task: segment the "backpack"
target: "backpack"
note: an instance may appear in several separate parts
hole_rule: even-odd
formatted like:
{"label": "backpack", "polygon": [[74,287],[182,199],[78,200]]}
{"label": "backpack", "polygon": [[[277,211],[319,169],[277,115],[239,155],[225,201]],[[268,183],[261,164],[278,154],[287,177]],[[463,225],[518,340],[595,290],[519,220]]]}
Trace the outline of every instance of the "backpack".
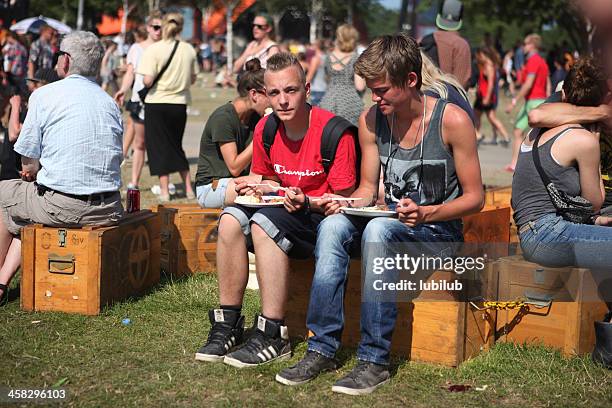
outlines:
{"label": "backpack", "polygon": [[436,41],[433,34],[430,34],[423,37],[419,45],[421,49],[430,59],[436,67],[440,67],[439,61],[438,50]]}
{"label": "backpack", "polygon": [[[347,120],[339,116],[333,116],[326,124],[322,132],[320,151],[322,159],[322,165],[326,174],[328,174],[332,166],[341,137],[348,130],[354,136],[357,161],[357,180],[359,179],[360,161],[360,151],[357,131],[357,127]],[[262,139],[264,149],[269,159],[270,151],[275,139],[276,133],[280,124],[280,120],[276,114],[272,113],[268,117],[264,126]]]}

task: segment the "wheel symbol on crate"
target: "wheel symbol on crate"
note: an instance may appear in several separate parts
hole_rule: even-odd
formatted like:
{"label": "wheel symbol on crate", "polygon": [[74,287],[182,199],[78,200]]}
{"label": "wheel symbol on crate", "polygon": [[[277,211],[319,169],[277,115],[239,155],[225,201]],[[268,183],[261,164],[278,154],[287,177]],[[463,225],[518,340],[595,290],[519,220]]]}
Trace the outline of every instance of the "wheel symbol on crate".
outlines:
{"label": "wheel symbol on crate", "polygon": [[208,263],[214,263],[216,259],[216,246],[218,230],[217,227],[217,223],[212,223],[205,227],[200,233],[198,237],[198,253],[201,254]]}
{"label": "wheel symbol on crate", "polygon": [[145,227],[141,225],[134,231],[128,233],[122,240],[121,247],[122,260],[127,263],[128,269],[128,277],[132,286],[136,289],[142,288],[146,281],[147,275],[149,270],[151,245],[148,232]]}

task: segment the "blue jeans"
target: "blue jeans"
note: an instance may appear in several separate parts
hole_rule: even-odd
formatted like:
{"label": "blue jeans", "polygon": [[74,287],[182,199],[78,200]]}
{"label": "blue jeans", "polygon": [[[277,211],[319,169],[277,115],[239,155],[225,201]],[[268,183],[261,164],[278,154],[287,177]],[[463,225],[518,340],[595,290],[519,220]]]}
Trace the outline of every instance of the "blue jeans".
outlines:
{"label": "blue jeans", "polygon": [[609,274],[612,269],[612,259],[610,255],[612,248],[612,227],[572,223],[555,214],[548,214],[532,222],[528,223],[529,227],[524,229],[521,225],[520,241],[524,256],[527,260],[552,267],[574,266],[598,270],[607,270]]}
{"label": "blue jeans", "polygon": [[[327,217],[319,224],[315,252],[316,267],[312,285],[306,325],[314,335],[308,339],[308,349],[332,358],[340,346],[341,337],[344,324],[344,293],[347,280],[348,268],[351,254],[355,255],[360,249],[363,254],[362,262],[363,288],[372,288],[372,283],[376,279],[392,282],[397,278],[394,274],[375,275],[367,265],[372,265],[373,257],[392,256],[396,253],[392,243],[420,243],[418,253],[408,255],[420,256],[423,251],[427,252],[427,243],[438,243],[434,252],[440,248],[440,243],[450,243],[462,241],[461,225],[456,222],[445,222],[409,227],[392,218],[375,218],[371,220],[339,214]],[[361,306],[361,339],[357,354],[358,360],[388,365],[391,340],[397,315],[397,306],[395,301],[391,302],[377,299],[380,295],[364,289]]]}

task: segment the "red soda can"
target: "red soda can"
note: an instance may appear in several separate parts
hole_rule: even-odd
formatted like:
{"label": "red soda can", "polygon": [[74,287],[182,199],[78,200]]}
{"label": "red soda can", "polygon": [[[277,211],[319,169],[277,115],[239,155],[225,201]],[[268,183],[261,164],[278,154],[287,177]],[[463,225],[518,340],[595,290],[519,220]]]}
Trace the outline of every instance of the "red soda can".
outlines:
{"label": "red soda can", "polygon": [[138,188],[130,188],[127,190],[126,205],[126,209],[127,213],[131,213],[135,212],[140,211],[140,192]]}

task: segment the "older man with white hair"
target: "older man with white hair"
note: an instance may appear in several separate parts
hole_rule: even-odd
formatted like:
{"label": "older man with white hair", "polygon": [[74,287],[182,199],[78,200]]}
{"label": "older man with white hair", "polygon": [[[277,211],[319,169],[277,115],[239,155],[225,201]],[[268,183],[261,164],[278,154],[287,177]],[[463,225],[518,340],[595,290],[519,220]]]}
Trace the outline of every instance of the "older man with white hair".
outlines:
{"label": "older man with white hair", "polygon": [[19,237],[21,230],[25,225],[36,223],[53,226],[109,225],[119,220],[123,213],[119,190],[121,185],[120,168],[122,157],[122,137],[123,129],[120,110],[112,98],[102,90],[95,80],[99,70],[104,51],[102,42],[91,32],[76,31],[65,37],[61,44],[56,71],[64,79],[37,89],[30,97],[29,109],[18,140],[14,147],[15,151],[22,155],[22,180],[9,180],[0,182],[0,298],[6,293],[8,284],[21,262],[21,243]]}

